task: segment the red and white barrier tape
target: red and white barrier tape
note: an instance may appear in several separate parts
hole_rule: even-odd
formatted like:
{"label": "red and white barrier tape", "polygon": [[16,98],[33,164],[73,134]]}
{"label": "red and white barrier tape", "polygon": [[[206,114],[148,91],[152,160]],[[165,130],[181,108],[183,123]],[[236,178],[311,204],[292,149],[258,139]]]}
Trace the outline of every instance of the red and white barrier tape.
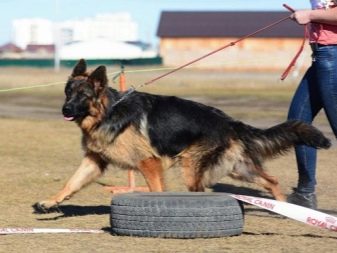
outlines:
{"label": "red and white barrier tape", "polygon": [[48,228],[0,228],[0,235],[19,234],[33,234],[52,233],[90,233],[94,234],[103,233],[105,232],[103,230],[89,229],[66,229]]}
{"label": "red and white barrier tape", "polygon": [[269,199],[240,195],[230,194],[233,198],[259,207],[282,215],[287,217],[307,224],[313,226],[324,229],[327,229],[334,232],[337,232],[337,217],[321,212],[300,206],[284,202]]}

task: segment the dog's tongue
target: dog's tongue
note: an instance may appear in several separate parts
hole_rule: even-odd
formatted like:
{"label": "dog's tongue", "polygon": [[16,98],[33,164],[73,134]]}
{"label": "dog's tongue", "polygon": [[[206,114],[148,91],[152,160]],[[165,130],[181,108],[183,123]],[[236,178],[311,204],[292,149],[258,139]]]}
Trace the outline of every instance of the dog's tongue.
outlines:
{"label": "dog's tongue", "polygon": [[75,120],[74,119],[74,117],[68,117],[64,116],[64,120],[69,121]]}

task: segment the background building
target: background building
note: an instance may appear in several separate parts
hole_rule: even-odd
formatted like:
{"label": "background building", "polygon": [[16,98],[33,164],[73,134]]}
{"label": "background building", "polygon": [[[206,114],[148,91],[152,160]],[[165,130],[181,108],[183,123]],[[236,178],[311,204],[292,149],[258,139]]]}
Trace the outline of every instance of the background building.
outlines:
{"label": "background building", "polygon": [[[256,31],[259,29],[288,16],[289,14],[285,12],[162,12],[157,34],[160,39],[160,54],[163,59],[164,64],[170,66],[178,66],[208,53]],[[193,67],[206,68],[242,70],[275,70],[284,69],[289,63],[299,49],[303,40],[304,34],[304,29],[289,19],[271,28],[252,37],[248,38],[237,44],[213,55],[205,60],[193,64]],[[311,54],[306,51],[302,56],[308,56]]]}
{"label": "background building", "polygon": [[[99,14],[91,18],[77,19],[54,23],[45,19],[19,19],[13,21],[13,44],[22,49],[22,52],[15,53],[15,58],[36,59],[45,59],[57,57],[61,60],[76,60],[80,58],[93,59],[125,59],[148,58],[157,57],[157,52],[151,49],[150,44],[139,41],[138,25],[132,18],[128,12],[119,12],[121,13]],[[9,46],[3,48],[0,56],[13,56],[13,53],[9,54]]]}
{"label": "background building", "polygon": [[[18,19],[13,21],[13,43],[24,49],[30,44],[33,45],[41,45],[54,44],[57,42],[64,44],[70,43],[76,41],[85,41],[100,38],[104,38],[117,41],[139,41],[138,30],[138,24],[132,20],[132,18],[130,14],[126,12],[123,13],[105,14],[99,14],[92,18],[79,19],[64,21],[65,22],[54,23],[49,20],[36,18],[32,19]],[[58,32],[55,31],[57,27]]]}
{"label": "background building", "polygon": [[102,39],[103,38],[116,41],[139,41],[138,28],[138,24],[134,22],[130,14],[126,12],[121,13],[107,14],[99,14],[92,18],[72,20],[61,22],[57,24],[60,32],[60,38],[61,44],[65,44],[76,41],[86,41],[93,40],[98,38]]}
{"label": "background building", "polygon": [[54,44],[54,25],[50,20],[37,18],[31,19],[18,19],[13,21],[13,40],[12,42],[20,48],[25,49],[29,44],[36,45],[41,45]]}

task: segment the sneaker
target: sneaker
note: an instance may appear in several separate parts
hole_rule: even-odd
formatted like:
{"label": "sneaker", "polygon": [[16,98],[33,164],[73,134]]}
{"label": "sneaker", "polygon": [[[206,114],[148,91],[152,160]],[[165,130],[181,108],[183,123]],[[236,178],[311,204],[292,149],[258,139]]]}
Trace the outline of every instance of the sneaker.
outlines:
{"label": "sneaker", "polygon": [[290,194],[287,198],[287,202],[305,207],[316,210],[317,208],[317,203],[316,194],[314,193],[302,193],[297,191],[297,189],[294,189],[293,193]]}

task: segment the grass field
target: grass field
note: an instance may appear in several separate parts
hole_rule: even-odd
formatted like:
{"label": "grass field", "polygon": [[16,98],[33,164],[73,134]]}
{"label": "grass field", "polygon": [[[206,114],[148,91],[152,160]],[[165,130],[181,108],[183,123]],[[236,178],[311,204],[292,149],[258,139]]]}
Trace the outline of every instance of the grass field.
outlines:
{"label": "grass field", "polygon": [[[80,132],[75,124],[63,121],[60,110],[63,102],[63,85],[0,93],[0,154],[1,160],[0,229],[5,227],[64,228],[89,228],[100,229],[109,227],[109,207],[112,195],[104,190],[100,184],[94,183],[61,205],[61,212],[41,215],[33,214],[31,206],[34,202],[44,199],[58,191],[80,163],[82,154],[80,147]],[[337,237],[336,233],[310,227],[306,225],[262,210],[245,204],[246,213],[243,235],[226,238],[183,240],[125,237],[115,236],[108,233],[103,234],[13,235],[0,236],[0,252],[164,252],[201,252],[205,253],[236,252],[303,252],[307,253],[326,252],[337,252]],[[141,90],[157,93],[177,95],[218,107],[235,118],[259,127],[267,127],[285,120],[289,102],[299,80],[290,78],[283,83],[278,82],[278,74],[230,73],[207,71],[185,70]],[[320,210],[337,216],[337,204],[335,176],[337,172],[336,142],[330,150],[320,151],[317,171],[319,206]],[[3,68],[0,72],[0,88],[20,87],[65,81],[71,71],[66,69],[57,74],[48,69],[25,69]],[[296,184],[297,176],[294,154],[290,153],[267,163],[269,173],[279,177],[284,192],[289,193]],[[220,183],[220,190],[257,196],[269,197],[265,192],[256,186],[224,178]],[[126,172],[112,167],[100,181],[112,185],[126,185]],[[185,191],[178,168],[166,172],[166,183],[169,191]],[[127,73],[127,83],[137,86],[158,75],[160,72],[138,73]],[[333,139],[331,132],[323,113],[314,124]],[[144,184],[141,177],[137,175],[137,184]],[[119,68],[109,68],[110,73],[117,72]],[[139,69],[134,67],[126,69],[131,71]]]}

